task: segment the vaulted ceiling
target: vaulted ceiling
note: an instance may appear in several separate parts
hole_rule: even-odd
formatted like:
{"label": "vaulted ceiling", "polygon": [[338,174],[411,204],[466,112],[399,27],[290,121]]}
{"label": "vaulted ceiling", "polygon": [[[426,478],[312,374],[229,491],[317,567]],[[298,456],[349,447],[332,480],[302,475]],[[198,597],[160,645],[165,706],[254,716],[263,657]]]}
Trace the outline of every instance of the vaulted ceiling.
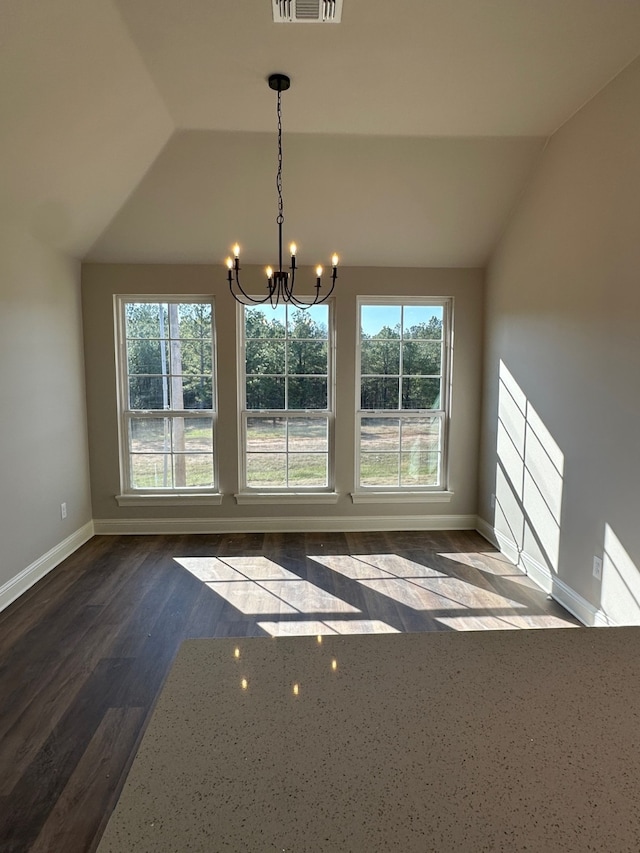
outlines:
{"label": "vaulted ceiling", "polygon": [[292,88],[283,94],[285,237],[299,242],[302,261],[315,262],[337,249],[346,265],[465,266],[484,265],[549,136],[640,54],[640,2],[613,0],[344,0],[342,24],[273,24],[270,0],[1,0],[0,19],[0,216],[77,257],[100,261],[219,262],[231,242],[240,240],[246,262],[274,261],[276,200],[275,94],[266,85],[267,74],[280,70],[292,78]]}

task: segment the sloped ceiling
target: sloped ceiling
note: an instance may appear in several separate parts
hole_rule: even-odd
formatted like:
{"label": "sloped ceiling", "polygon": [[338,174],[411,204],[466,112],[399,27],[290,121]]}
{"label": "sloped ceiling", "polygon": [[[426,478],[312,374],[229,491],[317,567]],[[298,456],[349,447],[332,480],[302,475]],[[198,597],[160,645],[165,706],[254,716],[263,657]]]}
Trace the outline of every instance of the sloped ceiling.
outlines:
{"label": "sloped ceiling", "polygon": [[640,3],[612,0],[346,0],[340,25],[273,25],[268,0],[5,0],[0,8],[0,215],[20,218],[42,240],[87,260],[219,262],[238,238],[246,262],[272,263],[275,246],[275,97],[264,78],[276,69],[292,76],[292,88],[283,95],[286,239],[298,240],[302,262],[323,259],[336,248],[347,265],[475,266],[484,264],[549,135],[640,53]]}
{"label": "sloped ceiling", "polygon": [[[292,134],[286,140],[285,239],[297,241],[303,263],[328,263],[332,251],[337,251],[346,265],[475,266],[482,265],[518,188],[523,185],[541,143],[539,139],[521,138],[501,139],[327,136]],[[273,135],[260,133],[177,131],[123,208],[93,248],[90,256],[96,260],[221,262],[236,239],[241,242],[243,263],[276,263],[277,235],[274,172],[276,166]]]}
{"label": "sloped ceiling", "polygon": [[2,0],[0,7],[0,217],[23,222],[24,226],[43,241],[80,258],[113,218],[173,131],[173,123],[137,50],[113,5],[93,0]]}

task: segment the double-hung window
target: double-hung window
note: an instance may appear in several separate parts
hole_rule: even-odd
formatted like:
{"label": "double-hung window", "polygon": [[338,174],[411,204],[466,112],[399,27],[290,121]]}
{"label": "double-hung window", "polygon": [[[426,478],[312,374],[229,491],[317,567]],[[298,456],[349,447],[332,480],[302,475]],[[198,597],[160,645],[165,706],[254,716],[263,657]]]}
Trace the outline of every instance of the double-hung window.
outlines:
{"label": "double-hung window", "polygon": [[189,297],[121,297],[116,298],[118,342],[118,368],[120,411],[120,454],[122,489],[124,495],[164,495],[211,493],[217,491],[214,446],[216,422],[214,379],[215,375],[213,305],[211,298]]}
{"label": "double-hung window", "polygon": [[446,489],[446,444],[448,416],[451,326],[451,299],[372,299],[360,298],[359,302],[358,395],[356,465],[356,493],[389,492],[426,492]]}
{"label": "double-hung window", "polygon": [[333,427],[333,401],[332,308],[330,302],[302,310],[288,304],[277,306],[244,306],[240,308],[240,384],[242,441],[240,459],[242,493],[287,492],[304,493],[331,492],[333,485],[331,454]]}

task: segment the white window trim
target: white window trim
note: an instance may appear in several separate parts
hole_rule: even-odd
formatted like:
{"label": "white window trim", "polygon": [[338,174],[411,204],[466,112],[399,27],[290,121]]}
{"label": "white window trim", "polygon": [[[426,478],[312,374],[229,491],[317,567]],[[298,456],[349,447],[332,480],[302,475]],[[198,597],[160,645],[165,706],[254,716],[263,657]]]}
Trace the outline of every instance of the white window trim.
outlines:
{"label": "white window trim", "polygon": [[[114,294],[114,325],[116,336],[115,354],[117,391],[119,468],[121,493],[115,496],[116,502],[122,506],[220,505],[224,496],[219,490],[219,479],[217,446],[218,416],[217,393],[217,356],[215,299],[211,294]],[[212,421],[214,448],[213,453],[213,466],[214,486],[207,488],[194,487],[183,491],[179,489],[135,489],[130,486],[130,476],[128,442],[128,423],[131,418],[145,415],[144,410],[128,410],[128,390],[126,386],[127,366],[124,305],[131,302],[164,303],[201,303],[210,304],[212,309],[212,373],[213,379],[212,398],[213,410],[150,410],[145,414],[192,417],[210,417]]]}
{"label": "white window trim", "polygon": [[238,505],[276,504],[281,505],[308,504],[336,504],[339,498],[339,494],[335,492],[303,491],[262,492],[255,490],[235,494],[235,498]]}
{"label": "white window trim", "polygon": [[354,504],[393,503],[448,503],[454,498],[454,492],[448,490],[416,491],[401,491],[391,488],[386,491],[377,486],[366,492],[352,492],[350,496]]}
{"label": "white window trim", "polygon": [[[356,405],[355,414],[356,427],[354,461],[355,467],[354,476],[355,488],[351,495],[352,503],[377,503],[450,502],[455,494],[448,489],[449,475],[449,432],[451,389],[453,370],[453,315],[454,297],[420,296],[405,297],[399,296],[358,296],[356,302],[356,318],[357,326],[356,341],[355,376],[356,382],[355,395]],[[444,403],[441,409],[410,412],[417,417],[438,415],[442,418],[441,435],[441,482],[434,486],[360,486],[360,424],[362,417],[379,414],[385,416],[402,415],[403,410],[384,409],[379,412],[360,409],[361,393],[361,331],[360,326],[361,308],[365,305],[396,305],[443,306],[443,361],[441,399]]]}
{"label": "white window trim", "polygon": [[118,506],[179,506],[221,505],[224,495],[218,492],[212,492],[205,494],[194,494],[177,492],[173,494],[162,493],[158,494],[136,493],[116,495],[115,498]]}
{"label": "white window trim", "polygon": [[[327,410],[246,410],[246,350],[244,312],[244,304],[238,303],[236,313],[238,429],[239,438],[237,450],[238,454],[239,491],[234,496],[238,505],[275,503],[286,504],[328,504],[337,502],[339,496],[335,491],[335,384],[336,380],[335,373],[335,298],[330,298],[326,303],[328,310],[328,321]],[[326,418],[328,431],[327,487],[322,488],[317,486],[288,488],[276,487],[267,489],[250,487],[246,483],[246,419],[253,416],[276,417],[311,417]],[[250,304],[245,307],[255,307]]]}

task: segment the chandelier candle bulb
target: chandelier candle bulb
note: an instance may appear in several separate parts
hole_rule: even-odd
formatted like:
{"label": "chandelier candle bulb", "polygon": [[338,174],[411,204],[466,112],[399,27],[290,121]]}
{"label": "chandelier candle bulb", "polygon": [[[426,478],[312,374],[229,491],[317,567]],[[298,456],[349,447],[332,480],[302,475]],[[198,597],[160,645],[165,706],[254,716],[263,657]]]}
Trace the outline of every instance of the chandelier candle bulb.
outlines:
{"label": "chandelier candle bulb", "polygon": [[293,258],[296,255],[297,249],[296,243],[292,242],[290,245],[290,252]]}
{"label": "chandelier candle bulb", "polygon": [[322,266],[318,265],[316,268],[316,274],[319,281],[321,277],[323,270]]}
{"label": "chandelier candle bulb", "polygon": [[271,267],[269,266],[267,266],[266,270],[266,274],[268,279],[271,280],[273,276],[273,271]]}
{"label": "chandelier candle bulb", "polygon": [[334,253],[332,257],[332,265],[334,268],[337,267],[339,260],[338,255]]}
{"label": "chandelier candle bulb", "polygon": [[239,258],[240,249],[239,244],[236,243],[233,247],[233,251],[235,258]]}

